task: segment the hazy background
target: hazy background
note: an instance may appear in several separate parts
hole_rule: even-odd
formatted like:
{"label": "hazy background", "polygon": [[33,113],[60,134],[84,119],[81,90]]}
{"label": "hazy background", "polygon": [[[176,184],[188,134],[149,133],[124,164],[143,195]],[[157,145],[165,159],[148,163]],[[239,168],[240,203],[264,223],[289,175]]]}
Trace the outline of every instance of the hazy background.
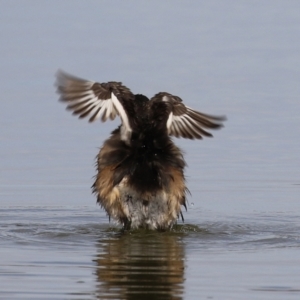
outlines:
{"label": "hazy background", "polygon": [[[190,184],[199,185],[201,181],[207,179],[240,180],[299,180],[300,69],[300,1],[272,1],[88,1],[1,1],[0,24],[1,107],[0,111],[1,141],[0,155],[0,185],[17,187],[21,185],[87,187],[84,196],[89,204],[89,189],[94,173],[94,157],[103,141],[119,122],[103,124],[99,122],[91,124],[71,116],[57,100],[54,84],[54,73],[60,68],[81,77],[102,82],[113,80],[121,81],[136,93],[143,93],[149,97],[160,91],[166,91],[182,97],[187,105],[207,113],[228,115],[225,129],[214,134],[215,138],[201,141],[176,140],[185,151],[189,168],[187,172]],[[64,201],[71,197],[70,193],[58,201]],[[58,199],[44,199],[49,203]]]}

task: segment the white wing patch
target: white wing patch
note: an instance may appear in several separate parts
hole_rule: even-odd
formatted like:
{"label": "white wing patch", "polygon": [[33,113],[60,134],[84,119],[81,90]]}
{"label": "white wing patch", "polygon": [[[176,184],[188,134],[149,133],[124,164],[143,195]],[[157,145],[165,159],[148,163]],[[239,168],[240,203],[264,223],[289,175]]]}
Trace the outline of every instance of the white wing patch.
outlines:
{"label": "white wing patch", "polygon": [[170,101],[169,97],[165,95],[165,96],[162,97],[162,100],[165,102],[169,102]]}
{"label": "white wing patch", "polygon": [[125,141],[125,142],[129,143],[130,141],[132,130],[132,129],[130,126],[128,117],[122,105],[116,96],[115,96],[113,92],[112,95],[111,99],[113,104],[120,116],[122,121],[121,132],[121,140]]}
{"label": "white wing patch", "polygon": [[121,140],[125,141],[128,145],[130,142],[132,129],[126,112],[121,102],[116,95],[114,91],[116,91],[124,101],[132,101],[133,96],[129,89],[124,86],[119,82],[98,83],[93,81],[89,81],[75,77],[61,71],[58,71],[57,76],[57,91],[60,95],[60,100],[67,104],[67,109],[73,111],[73,115],[77,115],[81,118],[89,117],[89,122],[93,122],[100,119],[104,122],[109,118],[112,120],[118,115],[120,115],[122,121],[121,130]]}
{"label": "white wing patch", "polygon": [[189,107],[184,105],[181,98],[177,96],[172,95],[165,92],[162,92],[157,94],[153,97],[153,101],[161,101],[166,103],[166,110],[169,115],[168,116],[166,124],[166,128],[169,135],[172,135],[176,137],[180,137],[192,139],[202,139],[203,136],[212,137],[212,134],[205,129],[217,129],[222,127],[222,122],[226,120],[226,117],[222,116],[214,116],[205,114],[192,109]]}
{"label": "white wing patch", "polygon": [[[89,81],[86,85],[86,90],[78,92],[66,92],[64,96],[64,101],[68,101],[67,109],[73,111],[73,114],[77,115],[81,118],[85,117],[89,115],[90,117],[89,121],[92,122],[100,119],[105,122],[108,119],[114,120],[119,113],[118,109],[114,105],[112,97],[109,99],[99,99],[95,94],[91,88],[94,83]],[[115,96],[114,97],[119,104],[119,106],[115,105],[123,110],[122,106]]]}
{"label": "white wing patch", "polygon": [[[102,121],[106,121],[108,118],[113,119],[115,118],[117,114],[120,115],[122,121],[121,132],[121,139],[124,141],[129,141],[131,137],[132,130],[126,113],[122,105],[116,96],[111,92],[111,99],[100,99],[96,96],[92,90],[89,90],[81,94],[84,96],[72,101],[67,107],[69,109],[74,111],[74,114],[79,114],[79,117],[85,117],[89,114],[91,116],[89,120],[91,122],[95,121],[101,118]],[[69,96],[72,97],[71,93]],[[78,98],[78,93],[76,95]]]}
{"label": "white wing patch", "polygon": [[173,121],[173,115],[172,111],[169,115],[166,126],[167,126],[168,134],[170,134]]}
{"label": "white wing patch", "polygon": [[[197,112],[190,109],[189,108],[187,112],[179,116],[175,116],[171,111],[166,125],[167,126],[168,134],[173,135],[176,137],[182,137],[192,139],[196,138],[201,140],[203,136],[211,137],[212,134],[203,129],[206,128],[217,128],[221,126],[221,124],[211,122],[215,121],[208,116]],[[192,111],[194,115],[196,112],[199,119],[201,116],[201,120],[197,120],[193,118],[194,117],[188,114]]]}

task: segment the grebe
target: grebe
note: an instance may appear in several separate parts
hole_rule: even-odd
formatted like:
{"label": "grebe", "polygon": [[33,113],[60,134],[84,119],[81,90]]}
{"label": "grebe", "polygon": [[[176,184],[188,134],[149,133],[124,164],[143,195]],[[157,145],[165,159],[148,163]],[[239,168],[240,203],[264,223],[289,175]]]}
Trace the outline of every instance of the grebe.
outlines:
{"label": "grebe", "polygon": [[222,116],[213,116],[201,113],[185,105],[179,97],[162,91],[149,100],[146,96],[139,94],[134,94],[120,82],[99,83],[78,78],[58,70],[56,86],[61,100],[67,104],[67,109],[72,111],[81,118],[89,117],[90,122],[100,119],[104,122],[109,119],[113,120],[118,115],[121,120],[121,124],[104,143],[97,157],[97,176],[92,188],[97,197],[97,201],[105,210],[110,217],[122,224],[124,229],[145,228],[163,230],[169,229],[176,221],[179,216],[183,218],[180,206],[186,207],[186,196],[187,190],[184,174],[185,163],[182,152],[173,142],[170,136],[181,137],[191,139],[200,139],[213,136],[205,129],[219,129],[226,118]]}

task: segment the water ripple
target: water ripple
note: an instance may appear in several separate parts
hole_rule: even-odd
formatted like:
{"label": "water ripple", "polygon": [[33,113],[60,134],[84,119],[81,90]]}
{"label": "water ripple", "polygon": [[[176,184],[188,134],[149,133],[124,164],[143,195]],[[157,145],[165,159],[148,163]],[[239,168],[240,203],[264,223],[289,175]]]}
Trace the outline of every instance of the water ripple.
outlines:
{"label": "water ripple", "polygon": [[[109,223],[105,215],[99,211],[101,210],[88,207],[10,207],[1,209],[1,219],[0,223],[2,243],[6,240],[12,242],[25,244],[36,243],[69,245],[91,243],[100,238],[113,234],[121,234],[122,232],[119,227]],[[199,224],[177,224],[166,234],[179,236],[187,240],[191,243],[195,243],[200,247],[207,247],[220,248],[228,246],[235,247],[239,250],[260,247],[300,247],[300,227],[296,223],[298,216],[280,216],[260,215],[252,217],[235,219],[220,217],[218,222],[205,221]],[[141,234],[145,235],[146,231],[132,231],[128,234]],[[152,232],[147,232],[147,234],[155,234]]]}

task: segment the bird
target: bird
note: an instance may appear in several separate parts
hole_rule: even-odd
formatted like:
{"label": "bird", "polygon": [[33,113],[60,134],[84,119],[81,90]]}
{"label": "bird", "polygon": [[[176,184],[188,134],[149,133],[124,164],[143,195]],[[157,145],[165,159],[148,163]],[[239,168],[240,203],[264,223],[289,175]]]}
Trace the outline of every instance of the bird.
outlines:
{"label": "bird", "polygon": [[114,220],[121,225],[124,230],[137,229],[142,228],[152,230],[170,230],[180,217],[184,221],[182,207],[186,208],[186,197],[188,192],[184,172],[186,165],[182,150],[173,143],[172,137],[190,139],[200,139],[213,136],[208,130],[221,128],[227,117],[208,115],[195,110],[184,104],[181,98],[166,92],[159,92],[150,99],[142,94],[135,94],[121,82],[111,81],[104,83],[82,79],[60,70],[56,73],[56,86],[60,101],[66,104],[66,108],[80,118],[89,118],[89,122],[113,120],[119,115],[121,123],[104,143],[96,157],[96,166],[97,172],[92,189],[97,198],[97,202],[106,212],[109,218]]}

